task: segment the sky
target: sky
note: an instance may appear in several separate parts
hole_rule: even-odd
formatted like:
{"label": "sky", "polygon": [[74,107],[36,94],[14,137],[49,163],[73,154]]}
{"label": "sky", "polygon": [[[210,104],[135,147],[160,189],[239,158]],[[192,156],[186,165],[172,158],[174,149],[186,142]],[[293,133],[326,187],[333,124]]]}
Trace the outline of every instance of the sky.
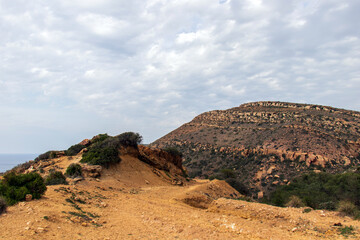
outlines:
{"label": "sky", "polygon": [[0,153],[40,153],[49,150],[61,150],[100,133],[116,135],[126,131],[138,132],[144,137],[144,143],[150,143],[189,121],[202,112],[235,107],[247,102],[268,100],[318,104],[360,111],[360,1],[356,0],[143,0],[56,0],[52,1],[38,0],[0,0]]}

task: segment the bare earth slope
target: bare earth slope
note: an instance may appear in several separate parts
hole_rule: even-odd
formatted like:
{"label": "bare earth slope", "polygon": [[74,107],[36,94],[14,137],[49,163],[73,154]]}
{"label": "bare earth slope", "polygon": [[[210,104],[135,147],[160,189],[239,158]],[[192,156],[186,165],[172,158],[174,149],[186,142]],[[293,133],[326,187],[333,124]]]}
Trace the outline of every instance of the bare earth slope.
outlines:
{"label": "bare earth slope", "polygon": [[179,148],[183,153],[186,159],[184,166],[188,168],[191,176],[208,176],[215,175],[219,170],[227,168],[236,170],[237,177],[250,186],[252,192],[255,197],[259,193],[272,191],[276,185],[286,184],[294,177],[306,171],[321,170],[329,172],[341,172],[358,167],[360,159],[360,113],[358,112],[317,105],[302,104],[279,102],[254,102],[245,104],[235,108],[221,111],[212,111],[204,113],[196,117],[190,122],[185,124],[154,142],[152,146],[161,148],[172,146]]}
{"label": "bare earth slope", "polygon": [[[28,202],[23,202],[9,208],[6,214],[0,215],[0,239],[136,239],[294,239],[346,239],[339,231],[341,227],[351,226],[355,227],[354,234],[348,237],[355,239],[359,237],[360,222],[346,217],[340,217],[334,212],[311,211],[310,213],[303,213],[303,209],[281,208],[255,203],[229,199],[242,197],[225,182],[216,180],[212,181],[184,181],[182,185],[178,184],[179,178],[174,183],[174,177],[176,170],[161,170],[139,160],[133,152],[122,152],[120,163],[108,169],[102,169],[100,178],[87,177],[77,184],[50,186],[42,199]],[[77,162],[82,158],[80,154],[74,157],[61,157],[53,160],[51,167],[64,171],[69,163]],[[148,149],[143,150],[147,152],[147,157],[159,163],[165,159],[158,158],[164,154],[157,150],[153,152]],[[333,226],[335,223],[343,225],[340,227]]]}

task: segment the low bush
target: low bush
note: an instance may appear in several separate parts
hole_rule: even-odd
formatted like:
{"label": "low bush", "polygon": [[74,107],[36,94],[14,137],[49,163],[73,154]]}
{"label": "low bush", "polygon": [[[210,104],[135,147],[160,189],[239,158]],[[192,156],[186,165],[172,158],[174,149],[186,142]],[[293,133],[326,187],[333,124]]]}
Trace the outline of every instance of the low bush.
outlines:
{"label": "low bush", "polygon": [[68,184],[65,177],[62,172],[58,171],[53,171],[55,172],[50,172],[50,173],[45,180],[45,184],[48,185],[55,185],[64,184]]}
{"label": "low bush", "polygon": [[50,159],[56,158],[57,154],[56,151],[49,151],[47,152],[46,152],[42,154],[40,154],[37,158],[36,157],[34,161],[37,162],[41,160]]}
{"label": "low bush", "polygon": [[110,137],[107,133],[103,134],[99,134],[95,136],[91,139],[91,144],[94,144],[98,142],[101,142]]}
{"label": "low bush", "polygon": [[291,196],[289,200],[286,204],[287,207],[291,207],[298,208],[303,207],[305,206],[301,199],[297,196],[293,195],[294,196]]}
{"label": "low bush", "polygon": [[359,211],[355,204],[351,203],[353,202],[345,201],[340,201],[338,206],[337,211],[345,215],[354,217],[357,216]]}
{"label": "low bush", "polygon": [[177,156],[182,157],[183,155],[177,148],[173,147],[166,147],[168,148],[164,148],[163,150],[169,153],[174,156]]}
{"label": "low bush", "polygon": [[75,163],[73,163],[69,165],[66,171],[65,175],[71,178],[80,177],[82,176],[82,169],[80,165]]}
{"label": "low bush", "polygon": [[65,151],[65,155],[70,156],[74,156],[78,154],[84,147],[85,149],[85,146],[80,144],[77,144],[70,147],[70,148]]}
{"label": "low bush", "polygon": [[4,198],[0,197],[0,215],[5,212],[6,212],[7,206],[6,202]]}
{"label": "low bush", "polygon": [[130,146],[135,147],[142,142],[142,137],[139,133],[129,132],[125,132],[115,137],[119,139],[121,145],[126,146]]}
{"label": "low bush", "polygon": [[4,176],[4,178],[0,183],[0,194],[5,200],[8,205],[13,205],[20,201],[24,201],[27,194],[31,194],[34,199],[39,199],[43,195],[46,190],[46,186],[45,186],[43,178],[37,173],[20,174],[16,175],[13,171]]}

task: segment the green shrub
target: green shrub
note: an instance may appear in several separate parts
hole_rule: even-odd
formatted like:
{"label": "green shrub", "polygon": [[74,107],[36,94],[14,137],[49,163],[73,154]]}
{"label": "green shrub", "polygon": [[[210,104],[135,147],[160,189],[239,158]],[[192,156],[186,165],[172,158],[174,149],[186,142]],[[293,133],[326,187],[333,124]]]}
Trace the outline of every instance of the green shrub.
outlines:
{"label": "green shrub", "polygon": [[142,137],[139,133],[129,132],[125,132],[115,137],[119,139],[121,145],[126,146],[130,146],[135,147],[142,142]]}
{"label": "green shrub", "polygon": [[107,148],[93,148],[91,149],[83,155],[81,162],[86,163],[93,165],[101,165],[107,167],[112,163],[117,163],[121,160],[118,155],[119,154],[117,149],[109,147],[105,147]]}
{"label": "green shrub", "polygon": [[34,161],[37,162],[41,160],[50,159],[56,158],[57,154],[57,152],[55,151],[50,151],[46,152],[42,154],[40,154],[37,158],[36,157]]}
{"label": "green shrub", "polygon": [[79,177],[83,176],[82,175],[82,169],[80,165],[75,163],[73,163],[69,165],[66,171],[65,175],[72,178]]}
{"label": "green shrub", "polygon": [[105,139],[106,140],[96,142],[96,143],[91,145],[86,153],[83,154],[81,162],[83,163],[87,163],[93,165],[101,165],[105,167],[109,167],[111,165],[109,164],[118,163],[121,161],[118,150],[120,145],[120,141],[118,138],[114,137],[109,137]]}
{"label": "green shrub", "polygon": [[77,144],[72,146],[67,150],[65,151],[65,155],[70,156],[74,156],[78,154],[84,147],[85,149],[85,146],[80,144]]}
{"label": "green shrub", "polygon": [[58,171],[53,171],[55,172],[50,172],[50,173],[45,180],[45,184],[48,185],[55,185],[64,184],[68,184],[65,177],[62,172]]}
{"label": "green shrub", "polygon": [[7,206],[6,202],[4,198],[0,197],[0,215],[5,212],[6,212]]}
{"label": "green shrub", "polygon": [[360,174],[356,173],[330,174],[328,173],[312,173],[306,174],[292,180],[291,184],[278,187],[270,196],[270,202],[275,205],[280,206],[284,206],[292,195],[298,196],[306,206],[308,206],[314,209],[323,209],[334,210],[339,201],[344,200],[350,201],[359,207],[360,205]]}
{"label": "green shrub", "polygon": [[357,216],[358,212],[358,207],[357,209],[356,205],[351,202],[347,201],[340,201],[338,206],[337,211],[338,211],[343,214],[346,215],[354,217]]}
{"label": "green shrub", "polygon": [[291,196],[289,200],[286,204],[287,207],[293,207],[298,208],[303,207],[305,206],[301,199],[297,196],[293,195],[294,196]]}
{"label": "green shrub", "polygon": [[166,147],[168,148],[164,148],[163,150],[169,153],[174,156],[177,156],[182,157],[183,155],[177,148],[173,147]]}
{"label": "green shrub", "polygon": [[308,213],[312,211],[312,208],[305,208],[303,211],[303,213]]}
{"label": "green shrub", "polygon": [[43,195],[46,190],[46,186],[45,186],[43,178],[37,173],[19,174],[17,175],[13,172],[9,172],[11,173],[5,175],[3,180],[0,183],[0,196],[4,196],[3,197],[8,205],[12,205],[20,201],[24,201],[26,194],[31,194],[34,199],[39,199]]}
{"label": "green shrub", "polygon": [[110,137],[107,133],[103,134],[99,134],[95,136],[91,139],[91,144],[94,144],[98,142],[101,142]]}

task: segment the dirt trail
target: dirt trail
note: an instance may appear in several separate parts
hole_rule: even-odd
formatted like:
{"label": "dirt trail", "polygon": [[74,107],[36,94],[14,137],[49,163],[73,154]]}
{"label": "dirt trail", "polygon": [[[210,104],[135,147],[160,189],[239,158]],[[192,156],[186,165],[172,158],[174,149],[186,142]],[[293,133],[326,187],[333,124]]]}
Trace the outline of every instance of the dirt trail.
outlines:
{"label": "dirt trail", "polygon": [[[235,194],[233,190],[221,181],[188,182],[186,186],[173,186],[153,172],[150,167],[136,159],[128,157],[123,159],[118,167],[104,171],[103,177],[99,180],[88,178],[75,185],[64,185],[50,186],[42,199],[29,202],[23,202],[9,208],[7,213],[0,216],[0,239],[140,239],[278,239],[346,239],[339,231],[339,227],[335,227],[334,223],[340,223],[344,226],[353,226],[355,235],[349,235],[348,239],[359,239],[360,221],[355,221],[347,217],[340,217],[334,212],[312,211],[308,213],[303,213],[303,209],[281,208],[261,204],[223,198]],[[192,207],[185,203],[185,197],[201,196],[208,196],[211,200],[205,204],[205,208]],[[209,198],[202,198],[200,202]]]}

